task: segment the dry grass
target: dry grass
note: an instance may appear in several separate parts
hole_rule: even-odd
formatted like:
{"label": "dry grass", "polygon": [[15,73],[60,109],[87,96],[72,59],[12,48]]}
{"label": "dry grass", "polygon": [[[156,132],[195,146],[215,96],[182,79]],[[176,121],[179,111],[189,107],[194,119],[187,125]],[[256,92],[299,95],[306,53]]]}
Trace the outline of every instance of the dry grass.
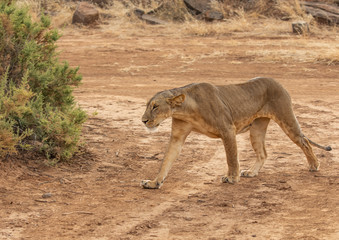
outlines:
{"label": "dry grass", "polygon": [[254,46],[255,49],[246,52],[245,55],[252,58],[257,62],[264,63],[290,63],[297,62],[320,63],[324,63],[330,65],[339,63],[339,45],[334,41],[321,41],[314,39],[299,37],[301,38],[294,38],[289,39],[277,41],[272,43],[268,42],[264,45],[266,47],[259,48]]}
{"label": "dry grass", "polygon": [[21,7],[24,6],[28,6],[30,8],[31,12],[37,14],[41,12],[41,5],[43,1],[41,0],[17,0],[16,3],[17,5]]}
{"label": "dry grass", "polygon": [[334,48],[332,48],[332,46],[324,51],[318,52],[318,54],[316,60],[317,62],[321,62],[325,63],[329,65],[339,65],[339,44],[336,44],[338,45]]}
{"label": "dry grass", "polygon": [[238,12],[238,16],[225,21],[217,22],[210,23],[202,21],[194,20],[184,23],[183,28],[184,26],[184,33],[195,36],[208,36],[225,35],[229,35],[230,33],[241,32],[249,32],[253,30],[253,22],[249,21],[248,17],[242,9],[237,11]]}
{"label": "dry grass", "polygon": [[46,14],[50,16],[52,20],[52,27],[60,28],[71,25],[72,17],[74,11],[76,7],[76,3],[70,1],[60,0],[51,1],[47,0],[17,0],[16,3],[19,6],[26,6],[29,8],[31,16],[35,19],[39,18],[40,14]]}
{"label": "dry grass", "polygon": [[279,0],[278,2],[277,0],[277,9],[279,9],[283,15],[284,15],[289,18],[297,20],[308,18],[306,14],[303,10],[300,5],[300,1],[298,0],[287,1],[283,0]]}
{"label": "dry grass", "polygon": [[[113,5],[106,9],[99,9],[100,12],[112,18],[102,20],[106,23],[98,26],[100,31],[113,34],[122,39],[130,37],[164,35],[177,38],[188,37],[220,37],[225,38],[225,44],[229,47],[233,47],[233,50],[217,50],[207,55],[187,56],[175,52],[170,52],[167,57],[179,58],[182,63],[187,65],[205,58],[218,58],[233,53],[242,55],[260,63],[271,62],[287,63],[292,62],[312,62],[328,64],[339,64],[339,32],[338,27],[330,27],[319,25],[302,12],[298,0],[278,1],[275,7],[281,13],[291,19],[290,21],[283,21],[263,15],[268,2],[264,0],[256,1],[255,11],[246,11],[242,8],[232,8],[233,17],[223,21],[210,23],[196,20],[189,16],[187,12],[183,10],[182,1],[176,0],[168,3],[159,16],[165,17],[164,12],[173,16],[166,16],[170,23],[166,25],[156,26],[149,25],[137,18],[133,13],[135,6],[131,4],[127,6],[116,0]],[[71,24],[71,18],[77,3],[60,0],[58,1],[48,1],[47,9],[52,15],[52,21],[55,27],[63,27],[74,28]],[[311,33],[303,36],[292,35],[291,21],[301,19],[308,21],[311,27]],[[36,17],[40,14],[46,1],[42,0],[18,0],[18,4],[30,6],[31,11]],[[235,40],[238,38],[251,40],[247,42],[253,50],[245,52],[237,52],[236,47],[242,42]],[[226,17],[230,10],[216,0],[212,4],[213,8],[224,12]],[[158,1],[149,1],[151,5],[143,6],[136,6],[147,11],[158,6]],[[133,67],[129,69],[121,69],[121,71],[135,72],[143,68]],[[184,22],[178,23],[176,19]]]}

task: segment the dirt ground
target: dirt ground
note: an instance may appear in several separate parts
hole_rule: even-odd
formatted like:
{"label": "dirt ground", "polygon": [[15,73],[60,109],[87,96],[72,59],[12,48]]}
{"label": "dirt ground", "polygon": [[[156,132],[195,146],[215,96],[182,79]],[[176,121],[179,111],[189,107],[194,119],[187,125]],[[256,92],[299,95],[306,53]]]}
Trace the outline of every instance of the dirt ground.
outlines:
{"label": "dirt ground", "polygon": [[[313,54],[318,48],[316,43],[328,46],[334,51],[339,49],[337,37],[330,38],[318,36],[299,37],[285,33],[272,36],[243,33],[206,37],[194,36],[160,26],[145,26],[132,33],[126,28],[112,31],[102,26],[97,28],[65,28],[63,37],[59,40],[60,60],[66,60],[73,66],[79,66],[84,82],[75,92],[79,104],[89,112],[89,118],[84,127],[85,150],[76,156],[72,163],[63,163],[56,166],[46,165],[39,155],[30,154],[14,156],[0,161],[0,239],[270,239],[339,239],[339,161],[338,157],[339,109],[339,66],[299,59],[299,53]],[[234,185],[221,183],[221,177],[226,171],[225,153],[221,141],[196,134],[189,135],[179,159],[174,164],[161,190],[145,190],[140,187],[140,180],[155,178],[170,136],[170,120],[166,120],[156,133],[149,133],[142,124],[141,119],[147,99],[159,91],[185,85],[194,82],[208,82],[216,84],[229,84],[242,82],[257,76],[273,77],[284,85],[291,95],[295,112],[305,135],[322,145],[332,145],[333,151],[327,152],[313,148],[321,163],[320,172],[309,172],[305,156],[299,148],[293,144],[273,121],[269,125],[266,143],[268,158],[258,177],[241,179],[239,183]],[[247,169],[256,158],[249,141],[248,132],[237,136],[241,169]],[[276,57],[282,53],[287,53],[280,59]]]}

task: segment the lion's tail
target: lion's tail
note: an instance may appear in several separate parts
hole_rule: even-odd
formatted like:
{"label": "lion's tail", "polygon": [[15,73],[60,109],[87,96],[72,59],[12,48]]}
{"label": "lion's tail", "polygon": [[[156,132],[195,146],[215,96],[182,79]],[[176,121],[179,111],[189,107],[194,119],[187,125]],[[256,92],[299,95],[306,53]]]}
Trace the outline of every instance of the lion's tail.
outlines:
{"label": "lion's tail", "polygon": [[327,151],[331,151],[332,150],[331,146],[323,146],[316,143],[310,140],[309,138],[305,137],[309,142],[310,144],[314,146]]}

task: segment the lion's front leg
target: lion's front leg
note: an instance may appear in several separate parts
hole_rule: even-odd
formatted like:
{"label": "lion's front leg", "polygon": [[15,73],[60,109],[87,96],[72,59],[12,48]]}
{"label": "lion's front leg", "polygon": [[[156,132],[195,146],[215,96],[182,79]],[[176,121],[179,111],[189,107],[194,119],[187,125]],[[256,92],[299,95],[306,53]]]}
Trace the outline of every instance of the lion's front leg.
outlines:
{"label": "lion's front leg", "polygon": [[224,145],[226,153],[227,162],[228,168],[228,172],[226,176],[222,177],[222,182],[226,183],[230,183],[232,184],[237,183],[240,179],[239,161],[238,160],[237,148],[235,132],[229,131],[229,132],[225,134],[222,138]]}
{"label": "lion's front leg", "polygon": [[154,180],[143,180],[141,183],[142,187],[146,188],[147,189],[159,189],[162,185],[168,173],[172,166],[174,161],[178,156],[181,150],[182,146],[184,142],[171,136],[171,137],[168,149],[163,160],[161,165],[160,170],[157,176]]}
{"label": "lion's front leg", "polygon": [[153,181],[149,180],[144,180],[141,182],[141,186],[147,189],[159,189],[163,183],[167,175],[173,164],[174,160],[178,157],[186,138],[191,131],[191,126],[187,123],[173,118],[172,123],[172,131],[170,140],[169,145],[164,158],[161,165],[160,170],[157,176]]}

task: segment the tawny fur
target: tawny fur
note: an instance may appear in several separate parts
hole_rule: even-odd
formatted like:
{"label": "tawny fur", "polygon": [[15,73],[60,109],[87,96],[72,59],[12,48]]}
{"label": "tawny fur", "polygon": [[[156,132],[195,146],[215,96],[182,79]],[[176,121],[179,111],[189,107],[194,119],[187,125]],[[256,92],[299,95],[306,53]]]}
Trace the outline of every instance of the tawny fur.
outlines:
{"label": "tawny fur", "polygon": [[242,84],[218,86],[207,83],[198,83],[157,93],[148,103],[142,120],[148,128],[156,127],[167,118],[172,117],[172,131],[169,145],[157,176],[153,181],[145,180],[141,183],[144,188],[160,188],[164,181],[174,161],[178,156],[186,138],[192,131],[198,132],[213,138],[221,138],[225,148],[228,170],[228,174],[221,180],[224,182],[235,183],[240,180],[240,174],[236,140],[236,134],[250,130],[250,140],[257,157],[256,161],[250,169],[240,172],[243,177],[252,177],[257,176],[267,157],[265,146],[265,135],[270,119],[274,119],[292,141],[302,149],[307,159],[310,171],[317,171],[319,167],[319,162],[313,152],[310,144],[328,151],[332,148],[318,145],[304,136],[293,112],[291,100],[287,91],[275,80],[267,78],[256,78]]}

